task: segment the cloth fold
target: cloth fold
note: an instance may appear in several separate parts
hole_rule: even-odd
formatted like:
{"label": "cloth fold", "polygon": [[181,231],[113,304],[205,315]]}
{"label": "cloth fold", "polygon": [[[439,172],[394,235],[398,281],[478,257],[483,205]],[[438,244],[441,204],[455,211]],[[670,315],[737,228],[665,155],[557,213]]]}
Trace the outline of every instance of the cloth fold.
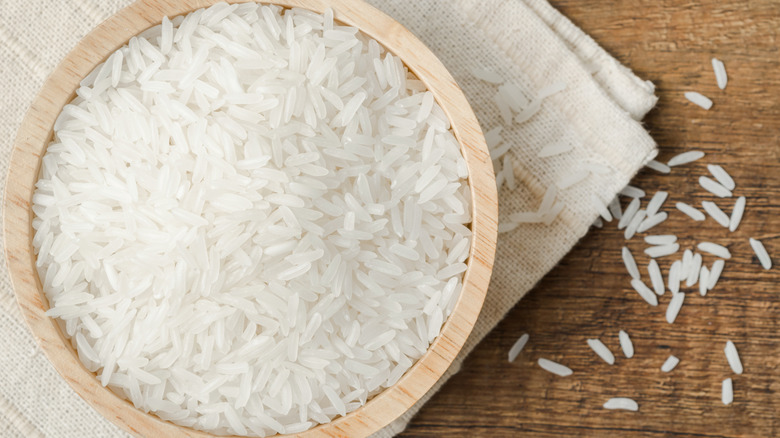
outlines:
{"label": "cloth fold", "polygon": [[[567,206],[551,224],[522,224],[516,230],[500,234],[493,277],[479,320],[456,361],[437,385],[407,413],[373,436],[390,437],[402,431],[415,413],[460,367],[464,358],[527,292],[583,237],[598,214],[592,195],[607,203],[656,153],[655,144],[639,122],[656,102],[653,84],[637,77],[544,0],[372,0],[368,1],[403,24],[431,48],[453,74],[475,110],[484,132],[503,124],[494,100],[498,86],[477,79],[471,72],[475,67],[494,71],[516,86],[530,99],[541,89],[555,83],[566,83],[566,89],[545,99],[538,113],[525,122],[503,126],[503,141],[512,145],[510,159],[519,188],[511,190],[504,186],[499,193],[500,221],[515,212],[536,211],[547,189],[588,162],[602,170],[567,188],[557,190],[556,199]],[[34,342],[17,309],[5,264],[0,267],[0,337],[5,340],[4,354],[0,356],[0,437],[121,437],[129,436],[90,408],[53,369]],[[5,104],[0,110],[0,168],[5,174],[15,133],[29,104],[49,73],[82,36],[110,15],[131,3],[127,0],[65,0],[53,4],[47,0],[3,0],[0,27],[0,85]],[[572,151],[546,158],[538,158],[539,149],[555,141],[573,144]]]}

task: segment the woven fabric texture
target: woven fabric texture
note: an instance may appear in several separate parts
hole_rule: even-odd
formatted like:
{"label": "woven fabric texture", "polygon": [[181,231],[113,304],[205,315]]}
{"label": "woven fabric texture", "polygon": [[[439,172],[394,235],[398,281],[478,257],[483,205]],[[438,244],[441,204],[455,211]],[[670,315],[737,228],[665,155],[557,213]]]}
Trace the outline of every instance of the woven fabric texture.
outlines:
{"label": "woven fabric texture", "polygon": [[[475,67],[492,70],[519,87],[531,99],[540,89],[557,82],[566,83],[566,89],[544,100],[539,112],[526,122],[504,127],[502,137],[513,146],[510,153],[518,188],[512,191],[505,187],[499,193],[500,219],[515,212],[536,210],[547,188],[585,162],[600,164],[610,171],[591,176],[556,195],[568,206],[551,225],[522,225],[511,232],[500,234],[493,277],[481,315],[460,356],[437,385],[408,412],[374,436],[389,437],[401,432],[416,412],[460,366],[464,358],[506,314],[585,234],[598,214],[591,200],[592,193],[607,202],[656,154],[655,144],[639,122],[656,102],[653,85],[637,77],[544,0],[374,0],[370,2],[409,28],[441,59],[462,87],[485,131],[502,124],[494,99],[498,87],[475,78],[471,72]],[[6,173],[14,137],[26,110],[48,75],[82,37],[103,20],[129,4],[130,0],[0,0],[0,90],[5,102],[0,108],[0,172]],[[0,356],[0,437],[124,437],[128,435],[95,412],[57,374],[36,345],[17,308],[5,264],[0,267],[0,338],[5,339],[4,353]],[[548,143],[565,141],[574,145],[572,152],[541,159],[536,153]]]}

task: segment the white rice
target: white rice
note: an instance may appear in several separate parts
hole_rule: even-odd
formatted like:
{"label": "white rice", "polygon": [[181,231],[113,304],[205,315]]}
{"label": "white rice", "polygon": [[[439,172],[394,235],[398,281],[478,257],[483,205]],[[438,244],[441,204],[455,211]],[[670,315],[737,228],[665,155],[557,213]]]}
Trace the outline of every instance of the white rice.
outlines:
{"label": "white rice", "polygon": [[142,409],[180,424],[219,435],[299,432],[355,410],[398,380],[429,348],[458,300],[471,246],[471,207],[465,162],[446,115],[422,83],[407,71],[401,60],[355,29],[334,23],[332,10],[323,15],[254,4],[221,4],[164,22],[134,38],[81,83],[80,93],[57,118],[53,140],[43,160],[33,207],[38,272],[54,316],[77,349],[84,366],[115,393]]}
{"label": "white rice", "polygon": [[703,95],[697,92],[685,92],[684,94],[686,98],[691,102],[697,105],[706,110],[708,110],[712,107],[713,103],[710,99]]}
{"label": "white rice", "polygon": [[541,158],[545,158],[554,156],[562,154],[570,151],[573,149],[573,145],[571,142],[559,141],[560,142],[551,143],[546,145],[538,152],[537,156]]}
{"label": "white rice", "polygon": [[690,249],[686,249],[683,254],[681,272],[681,279],[686,279],[688,275],[693,259],[693,253]]}
{"label": "white rice", "polygon": [[733,179],[722,166],[710,164],[706,166],[710,172],[721,185],[732,192],[735,189],[736,185]]}
{"label": "white rice", "polygon": [[742,219],[745,209],[746,203],[746,199],[744,196],[740,196],[735,203],[731,215],[729,219],[729,225],[728,227],[730,232],[734,232],[738,227]]}
{"label": "white rice", "polygon": [[621,347],[622,351],[623,351],[626,358],[632,358],[634,354],[634,349],[633,344],[627,332],[620,330],[619,335],[619,340]]}
{"label": "white rice", "polygon": [[713,264],[709,272],[708,277],[708,282],[707,286],[708,290],[713,290],[716,285],[721,275],[725,265],[725,260],[716,260]]}
{"label": "white rice", "polygon": [[688,216],[692,219],[696,221],[705,221],[705,215],[695,208],[683,202],[676,202],[676,208]]}
{"label": "white rice", "polygon": [[629,398],[612,398],[603,404],[603,408],[611,410],[621,410],[638,411],[639,408],[637,402]]}
{"label": "white rice", "polygon": [[706,296],[708,290],[709,280],[709,270],[706,266],[702,266],[700,270],[698,282],[699,286],[699,292],[701,296]]}
{"label": "white rice", "polygon": [[730,405],[733,401],[733,384],[731,378],[723,379],[722,386],[722,403],[725,405]]}
{"label": "white rice", "polygon": [[729,340],[726,344],[724,351],[727,360],[734,373],[739,374],[743,374],[743,367],[739,355],[735,346],[733,342]]}
{"label": "white rice", "polygon": [[719,183],[705,176],[699,176],[699,183],[704,189],[717,196],[723,198],[732,197],[732,192],[728,189]]}
{"label": "white rice", "polygon": [[545,370],[551,373],[564,377],[571,375],[573,372],[571,369],[563,365],[541,357],[538,361],[538,365]]}
{"label": "white rice", "polygon": [[678,260],[673,262],[669,270],[668,281],[668,287],[672,294],[677,294],[679,291],[681,279],[682,271],[682,261]]}
{"label": "white rice", "polygon": [[646,167],[650,168],[658,172],[662,173],[667,174],[671,172],[671,168],[667,165],[663,163],[659,162],[655,160],[652,160],[647,163]]}
{"label": "white rice", "polygon": [[642,198],[646,196],[646,194],[643,190],[633,186],[627,184],[619,193],[624,196],[634,198]]}
{"label": "white rice", "polygon": [[[680,360],[676,357],[674,355],[670,355],[663,364],[661,368],[662,372],[666,373],[670,372],[679,364]],[[677,294],[680,295],[684,295],[682,294]]]}
{"label": "white rice", "polygon": [[668,196],[668,192],[662,191],[657,191],[651,199],[647,205],[646,210],[648,217],[656,215],[666,200]]}
{"label": "white rice", "polygon": [[663,222],[668,218],[668,214],[666,212],[662,212],[656,214],[652,216],[648,216],[638,227],[637,232],[641,233],[647,231]]}
{"label": "white rice", "polygon": [[527,333],[520,336],[510,349],[508,355],[508,359],[510,363],[514,362],[527,343],[529,339],[529,335]]}
{"label": "white rice", "polygon": [[573,186],[579,182],[584,181],[589,175],[590,177],[590,172],[582,170],[575,170],[574,172],[567,173],[558,180],[556,184],[561,190],[566,189]]}
{"label": "white rice", "polygon": [[591,204],[605,222],[611,222],[613,218],[609,210],[605,204],[595,193],[591,193]]}
{"label": "white rice", "polygon": [[626,208],[621,217],[618,224],[618,229],[623,229],[627,227],[634,217],[638,211],[640,207],[641,202],[639,198],[633,198],[629,204]]}
{"label": "white rice", "polygon": [[630,239],[634,236],[642,222],[646,219],[646,213],[644,209],[640,209],[636,214],[634,214],[631,221],[626,228],[624,232],[624,236],[626,240]]}
{"label": "white rice", "polygon": [[647,267],[648,273],[655,293],[660,296],[664,294],[665,290],[664,286],[663,277],[659,265],[655,259],[651,259]]}
{"label": "white rice", "polygon": [[478,68],[476,67],[471,69],[471,74],[475,77],[483,81],[494,84],[503,84],[504,80],[502,76],[490,70],[483,68]]}
{"label": "white rice", "polygon": [[718,223],[722,226],[728,228],[730,223],[730,219],[714,202],[708,201],[702,201],[702,206],[707,213]]}
{"label": "white rice", "polygon": [[641,280],[637,279],[631,279],[631,285],[634,289],[646,302],[652,306],[657,306],[658,302],[657,298],[653,291],[648,288]]}
{"label": "white rice", "polygon": [[616,195],[612,200],[607,206],[614,219],[620,220],[623,215],[621,208],[619,199]]}
{"label": "white rice", "polygon": [[649,235],[644,238],[645,242],[651,245],[666,245],[676,243],[678,237],[674,235]]}
{"label": "white rice", "polygon": [[638,280],[641,276],[635,260],[629,248],[624,246],[622,249],[622,258],[625,266],[627,270],[631,277]]}
{"label": "white rice", "polygon": [[718,87],[722,90],[726,88],[728,80],[727,74],[725,68],[724,63],[716,58],[712,58],[712,65]]}
{"label": "white rice", "polygon": [[668,161],[667,165],[671,167],[687,164],[698,160],[704,157],[704,152],[698,151],[689,151],[677,155]]}
{"label": "white rice", "polygon": [[750,245],[755,253],[760,263],[765,270],[771,269],[772,265],[771,259],[767,251],[762,242],[751,237],[749,240]]}
{"label": "white rice", "polygon": [[731,259],[731,254],[728,248],[718,244],[710,242],[702,242],[697,245],[697,248],[701,251],[706,252],[720,258],[725,259]]}
{"label": "white rice", "polygon": [[608,364],[613,365],[615,361],[615,358],[613,354],[603,342],[598,339],[587,339],[587,343],[590,348],[600,357]]}
{"label": "white rice", "polygon": [[666,312],[666,319],[669,324],[673,324],[680,311],[684,301],[685,297],[685,293],[673,293]]}
{"label": "white rice", "polygon": [[702,264],[702,257],[700,253],[695,253],[693,257],[690,265],[687,270],[686,287],[690,287],[694,285],[697,281],[699,277]]}
{"label": "white rice", "polygon": [[678,252],[680,245],[676,243],[675,244],[655,246],[649,247],[644,250],[645,254],[652,258],[656,258],[668,256]]}

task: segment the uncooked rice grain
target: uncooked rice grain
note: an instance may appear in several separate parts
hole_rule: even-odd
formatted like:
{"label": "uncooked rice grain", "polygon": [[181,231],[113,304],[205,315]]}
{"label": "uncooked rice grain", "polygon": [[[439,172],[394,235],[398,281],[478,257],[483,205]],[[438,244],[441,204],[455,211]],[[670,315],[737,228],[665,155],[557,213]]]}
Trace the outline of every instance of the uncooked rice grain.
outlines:
{"label": "uncooked rice grain", "polygon": [[627,332],[620,330],[619,335],[619,340],[621,347],[622,351],[623,351],[626,358],[631,358],[634,354],[634,349],[633,344]]}
{"label": "uncooked rice grain", "polygon": [[655,293],[660,296],[664,294],[665,290],[662,273],[658,264],[655,259],[651,259],[647,267],[648,273]]}
{"label": "uncooked rice grain", "polygon": [[571,375],[573,372],[570,368],[558,363],[541,357],[538,361],[538,365],[545,370],[551,373],[564,377]]}
{"label": "uncooked rice grain", "polygon": [[681,272],[681,279],[686,279],[688,275],[693,259],[693,253],[690,249],[686,249],[683,254]]}
{"label": "uncooked rice grain", "polygon": [[631,285],[634,289],[646,302],[652,306],[657,306],[658,302],[657,298],[654,292],[647,287],[641,280],[637,279],[631,279]]}
{"label": "uncooked rice grain", "polygon": [[728,362],[734,373],[739,374],[743,374],[743,366],[736,348],[733,342],[729,340],[726,344],[724,350],[726,358]]}
{"label": "uncooked rice grain", "polygon": [[333,22],[333,10],[323,14],[252,3],[230,5],[222,3],[168,20],[132,38],[82,81],[73,101],[66,105],[55,123],[54,136],[43,159],[32,208],[38,272],[54,318],[77,349],[83,365],[107,387],[139,408],[182,425],[220,435],[298,433],[354,410],[396,382],[425,353],[457,303],[471,243],[468,169],[446,115],[422,82],[406,70],[402,61],[356,29]]}
{"label": "uncooked rice grain", "polygon": [[639,198],[633,198],[629,204],[626,208],[621,217],[618,224],[618,229],[621,230],[627,227],[631,222],[633,218],[639,210],[641,202]]}
{"label": "uncooked rice grain", "polygon": [[632,399],[628,398],[624,398],[612,398],[605,402],[603,406],[605,409],[614,410],[621,410],[638,411],[639,407],[637,402]]}
{"label": "uncooked rice grain", "polygon": [[636,231],[640,233],[647,231],[663,222],[668,218],[668,214],[666,212],[662,212],[656,214],[652,216],[648,216],[639,226]]}
{"label": "uncooked rice grain", "polygon": [[662,173],[667,174],[671,172],[671,168],[666,164],[655,160],[652,160],[647,163],[646,167],[650,168],[657,171],[658,172]]}
{"label": "uncooked rice grain", "polygon": [[677,155],[668,161],[667,165],[671,167],[687,164],[699,160],[705,156],[704,152],[698,151],[689,151]]}
{"label": "uncooked rice grain", "polygon": [[527,343],[529,339],[529,335],[527,333],[520,336],[510,349],[508,355],[508,359],[510,363],[515,361],[515,360],[523,349]]}
{"label": "uncooked rice grain", "polygon": [[651,245],[663,245],[672,244],[677,241],[677,235],[649,235],[644,238],[645,242]]}
{"label": "uncooked rice grain", "polygon": [[483,68],[478,68],[476,67],[471,69],[471,74],[475,77],[483,81],[494,84],[503,84],[504,80],[502,76],[490,70]]}
{"label": "uncooked rice grain", "polygon": [[702,257],[700,253],[695,253],[693,257],[690,265],[687,270],[686,287],[690,287],[695,284],[699,277],[702,264]]}
{"label": "uncooked rice grain", "polygon": [[733,401],[733,384],[731,378],[723,379],[722,386],[722,403],[725,405],[730,405]]}
{"label": "uncooked rice grain", "polygon": [[712,164],[708,164],[707,167],[710,172],[721,185],[732,192],[735,189],[736,185],[734,180],[722,166]]}
{"label": "uncooked rice grain", "polygon": [[772,265],[771,259],[765,247],[762,242],[758,240],[753,238],[749,238],[749,242],[760,263],[765,270],[771,269]]}
{"label": "uncooked rice grain", "polygon": [[550,143],[546,145],[538,152],[537,156],[541,158],[545,158],[550,157],[562,154],[571,151],[573,147],[572,143],[563,141],[558,141],[560,142]]}
{"label": "uncooked rice grain", "polygon": [[713,103],[710,99],[703,95],[697,92],[685,92],[684,94],[686,98],[691,102],[697,105],[706,110],[711,109]]}
{"label": "uncooked rice grain", "polygon": [[730,223],[730,219],[714,202],[708,201],[702,201],[702,206],[707,213],[718,223],[724,227],[729,228]]}
{"label": "uncooked rice grain", "polygon": [[590,348],[600,357],[608,364],[613,365],[615,361],[615,358],[613,354],[603,342],[598,339],[587,339],[587,343]]}
{"label": "uncooked rice grain", "polygon": [[586,179],[591,173],[583,170],[575,170],[575,171],[567,173],[560,178],[556,183],[559,188],[563,190],[573,186],[578,183]]}
{"label": "uncooked rice grain", "polygon": [[649,257],[656,258],[668,256],[675,253],[679,250],[679,244],[675,243],[676,244],[667,245],[653,246],[645,249],[644,251]]}
{"label": "uncooked rice grain", "polygon": [[683,202],[677,202],[675,205],[677,209],[684,213],[692,219],[696,221],[704,221],[706,217],[704,214],[697,209]]}
{"label": "uncooked rice grain", "polygon": [[670,266],[668,277],[668,286],[670,291],[674,294],[678,293],[680,286],[682,271],[682,263],[679,259]]}
{"label": "uncooked rice grain", "polygon": [[702,266],[700,270],[698,282],[699,286],[699,292],[701,296],[706,296],[708,290],[709,278],[709,270],[706,266]]}
{"label": "uncooked rice grain", "polygon": [[704,176],[699,176],[699,183],[702,188],[715,195],[722,198],[732,197],[732,192],[724,186],[708,177]]}
{"label": "uncooked rice grain", "polygon": [[646,193],[642,189],[629,185],[627,185],[619,192],[621,195],[634,198],[642,198],[646,196]]}
{"label": "uncooked rice grain", "polygon": [[593,207],[594,207],[601,217],[605,222],[611,222],[613,218],[607,207],[604,203],[595,193],[591,193],[591,203]]}
{"label": "uncooked rice grain", "polygon": [[728,80],[727,74],[724,63],[716,58],[712,58],[712,65],[718,87],[722,90],[726,88]]}
{"label": "uncooked rice grain", "polygon": [[646,218],[646,213],[644,209],[640,209],[636,214],[634,214],[631,221],[626,228],[624,232],[624,238],[627,240],[631,239],[635,234],[640,225]]}
{"label": "uncooked rice grain", "polygon": [[647,205],[646,210],[648,217],[652,217],[659,211],[663,204],[666,200],[668,196],[668,192],[662,191],[657,191],[651,199]]}
{"label": "uncooked rice grain", "polygon": [[666,313],[666,319],[669,324],[673,324],[680,311],[684,301],[685,297],[685,293],[676,293],[671,295],[672,297],[668,305]]}
{"label": "uncooked rice grain", "polygon": [[701,251],[706,252],[720,258],[725,259],[731,259],[731,254],[727,247],[711,242],[702,242],[697,245],[697,248]]}
{"label": "uncooked rice grain", "polygon": [[746,203],[746,199],[744,196],[740,196],[735,203],[731,215],[729,219],[729,225],[728,227],[730,232],[734,232],[738,227],[742,219],[745,209]]}
{"label": "uncooked rice grain", "polygon": [[[667,373],[671,371],[678,365],[680,361],[676,356],[672,355],[670,355],[662,365],[661,368],[662,372],[663,372]],[[682,294],[677,294],[680,295],[684,295]]]}
{"label": "uncooked rice grain", "polygon": [[708,290],[713,290],[717,283],[720,277],[725,266],[725,261],[719,259],[714,262],[710,271],[708,275],[708,282],[707,286]]}
{"label": "uncooked rice grain", "polygon": [[616,219],[619,221],[622,217],[622,212],[619,199],[616,195],[612,200],[607,206],[614,219]]}
{"label": "uncooked rice grain", "polygon": [[632,278],[639,279],[641,276],[635,260],[629,248],[624,246],[622,249],[622,258],[625,266],[628,272]]}

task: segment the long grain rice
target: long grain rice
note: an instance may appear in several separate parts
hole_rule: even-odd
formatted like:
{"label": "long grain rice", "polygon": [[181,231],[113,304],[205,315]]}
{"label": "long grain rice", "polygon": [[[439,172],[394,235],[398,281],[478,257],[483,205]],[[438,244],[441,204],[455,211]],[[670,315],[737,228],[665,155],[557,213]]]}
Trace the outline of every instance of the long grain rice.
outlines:
{"label": "long grain rice", "polygon": [[739,374],[743,374],[743,366],[736,348],[733,342],[729,340],[726,344],[724,351],[727,360],[734,373]]}
{"label": "long grain rice", "polygon": [[615,361],[615,357],[612,353],[604,343],[598,339],[587,339],[587,343],[590,348],[600,357],[608,364],[613,365]]}
{"label": "long grain rice", "polygon": [[771,259],[765,247],[762,242],[754,238],[750,238],[749,242],[760,263],[765,270],[771,269],[772,265]]}
{"label": "long grain rice", "polygon": [[619,335],[619,340],[621,347],[622,351],[623,351],[626,358],[631,358],[634,354],[634,347],[632,342],[627,332],[620,330]]}

